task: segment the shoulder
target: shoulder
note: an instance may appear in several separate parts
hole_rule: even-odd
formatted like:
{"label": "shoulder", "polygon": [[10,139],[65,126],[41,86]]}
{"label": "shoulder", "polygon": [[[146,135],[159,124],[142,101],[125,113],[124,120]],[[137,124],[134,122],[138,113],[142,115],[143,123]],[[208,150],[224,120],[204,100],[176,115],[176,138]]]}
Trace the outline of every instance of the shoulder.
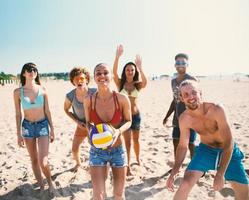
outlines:
{"label": "shoulder", "polygon": [[181,127],[187,127],[188,125],[189,123],[190,125],[191,120],[191,116],[186,109],[179,117],[179,123]]}
{"label": "shoulder", "polygon": [[191,80],[198,81],[198,79],[196,77],[189,74],[186,74],[185,79],[186,80]]}
{"label": "shoulder", "polygon": [[71,96],[75,94],[76,89],[74,89],[72,90],[65,95],[67,96]]}
{"label": "shoulder", "polygon": [[40,85],[39,84],[39,89],[43,95],[47,95],[47,91],[45,87]]}
{"label": "shoulder", "polygon": [[115,92],[119,102],[125,102],[129,101],[129,99],[127,95],[119,93],[120,92]]}
{"label": "shoulder", "polygon": [[21,87],[19,88],[14,89],[13,94],[16,96],[20,96],[20,93]]}
{"label": "shoulder", "polygon": [[72,90],[66,94],[66,97],[71,101],[72,101],[74,96],[75,96],[75,93],[76,89],[74,89]]}

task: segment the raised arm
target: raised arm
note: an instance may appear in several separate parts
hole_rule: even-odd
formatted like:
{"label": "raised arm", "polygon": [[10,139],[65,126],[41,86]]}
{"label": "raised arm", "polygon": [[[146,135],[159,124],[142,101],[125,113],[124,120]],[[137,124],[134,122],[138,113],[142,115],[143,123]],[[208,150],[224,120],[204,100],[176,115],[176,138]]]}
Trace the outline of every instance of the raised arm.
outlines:
{"label": "raised arm", "polygon": [[46,91],[44,87],[43,86],[44,96],[44,111],[48,121],[50,128],[50,142],[53,142],[54,140],[54,129],[51,115],[49,107],[48,98],[47,92]]}
{"label": "raised arm", "polygon": [[137,67],[138,72],[139,72],[141,80],[140,85],[140,89],[145,88],[147,84],[147,79],[143,71],[142,66],[142,60],[141,56],[137,55],[136,56],[135,63]]}
{"label": "raised arm", "polygon": [[118,75],[118,69],[119,59],[123,53],[123,47],[122,45],[118,45],[116,52],[114,63],[113,67],[113,71],[114,81],[118,89],[119,89],[120,85],[120,79]]}
{"label": "raised arm", "polygon": [[218,169],[214,179],[214,185],[213,183],[214,190],[220,190],[223,188],[224,184],[224,175],[225,173],[231,158],[233,150],[233,141],[231,132],[226,115],[224,110],[221,106],[217,106],[215,109],[215,113],[214,115],[218,125],[219,131],[220,134],[223,139],[223,143],[224,145],[219,168]]}
{"label": "raised arm", "polygon": [[23,147],[24,145],[24,141],[21,135],[21,127],[22,115],[20,101],[20,89],[15,89],[14,92],[14,102],[15,106],[16,120],[16,125],[17,133],[16,131],[17,137],[17,142],[20,147]]}
{"label": "raised arm", "polygon": [[175,191],[173,189],[174,176],[178,173],[181,166],[186,156],[190,135],[190,129],[188,126],[188,121],[187,116],[182,113],[179,119],[179,125],[181,134],[180,135],[180,140],[178,146],[177,145],[176,155],[174,167],[173,167],[170,175],[166,183],[166,187],[171,191]]}

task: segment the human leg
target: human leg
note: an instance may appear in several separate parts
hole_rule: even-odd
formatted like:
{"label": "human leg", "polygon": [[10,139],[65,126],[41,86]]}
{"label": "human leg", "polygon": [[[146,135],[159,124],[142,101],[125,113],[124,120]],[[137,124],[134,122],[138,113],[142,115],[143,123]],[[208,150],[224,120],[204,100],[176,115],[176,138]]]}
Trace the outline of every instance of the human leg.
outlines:
{"label": "human leg", "polygon": [[32,169],[36,179],[37,180],[39,185],[41,188],[42,189],[44,188],[44,184],[43,184],[40,166],[38,160],[38,155],[36,143],[36,139],[34,138],[27,139],[29,138],[24,138],[25,143],[31,160]]}
{"label": "human leg", "polygon": [[49,140],[47,136],[42,137],[38,138],[38,147],[39,163],[43,173],[45,176],[47,180],[49,187],[50,191],[52,192],[54,188],[53,185],[51,175],[51,173],[48,160],[49,146]]}
{"label": "human leg", "polygon": [[140,131],[138,130],[132,130],[132,134],[133,140],[134,150],[136,158],[138,165],[140,165],[140,146],[139,137]]}
{"label": "human leg", "polygon": [[175,194],[173,199],[176,200],[186,200],[188,196],[188,195],[193,187],[197,182],[203,174],[203,172],[199,171],[193,171],[187,170],[184,175],[184,177],[178,189]]}
{"label": "human leg", "polygon": [[249,191],[248,184],[243,184],[233,181],[230,182],[235,194],[235,200],[249,200]]}
{"label": "human leg", "polygon": [[80,145],[87,136],[87,130],[85,129],[83,129],[77,126],[77,128],[76,128],[73,140],[72,147],[72,152],[73,158],[76,162],[76,164],[74,168],[76,171],[80,165],[81,165],[79,151]]}
{"label": "human leg", "polygon": [[105,189],[105,185],[106,175],[107,167],[105,166],[90,166],[90,171],[92,184],[93,190],[93,200],[104,200],[105,198],[106,193]]}
{"label": "human leg", "polygon": [[124,195],[125,181],[126,167],[112,167],[112,169],[114,182],[113,186],[114,185],[113,191],[114,195],[114,200],[121,200],[126,198],[123,198]]}
{"label": "human leg", "polygon": [[123,134],[125,141],[125,145],[127,153],[128,164],[127,171],[127,176],[132,175],[131,171],[130,170],[130,157],[131,141],[131,130],[127,130],[129,131],[125,131]]}
{"label": "human leg", "polygon": [[174,162],[175,160],[177,147],[179,143],[179,139],[173,139],[174,153]]}

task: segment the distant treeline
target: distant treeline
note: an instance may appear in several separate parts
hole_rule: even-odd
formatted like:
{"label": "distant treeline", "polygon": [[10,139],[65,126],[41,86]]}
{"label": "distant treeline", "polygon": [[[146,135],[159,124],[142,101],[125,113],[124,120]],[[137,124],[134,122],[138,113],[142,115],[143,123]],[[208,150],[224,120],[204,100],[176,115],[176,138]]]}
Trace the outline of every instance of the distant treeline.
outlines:
{"label": "distant treeline", "polygon": [[[54,80],[69,80],[69,73],[67,72],[60,72],[58,73],[41,73],[39,74],[40,78],[48,78]],[[3,72],[1,72],[0,75],[0,85],[11,84],[9,83],[18,82],[16,81],[20,80],[20,74],[17,75],[17,76],[10,74],[6,74]]]}
{"label": "distant treeline", "polygon": [[50,78],[56,80],[61,80],[59,79],[65,80],[69,80],[69,73],[67,72],[61,72],[59,73],[44,73],[38,74],[41,76],[39,77]]}

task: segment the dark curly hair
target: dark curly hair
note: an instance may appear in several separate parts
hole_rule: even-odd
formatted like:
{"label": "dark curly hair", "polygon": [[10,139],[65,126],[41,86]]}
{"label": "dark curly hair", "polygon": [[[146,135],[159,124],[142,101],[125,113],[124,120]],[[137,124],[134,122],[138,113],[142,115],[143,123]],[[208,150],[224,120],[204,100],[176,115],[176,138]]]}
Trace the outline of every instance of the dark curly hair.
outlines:
{"label": "dark curly hair", "polygon": [[90,74],[88,70],[86,68],[82,67],[75,67],[70,71],[69,76],[70,80],[73,85],[74,85],[73,81],[75,77],[81,74],[84,74],[85,75],[87,80],[87,85],[90,81]]}

